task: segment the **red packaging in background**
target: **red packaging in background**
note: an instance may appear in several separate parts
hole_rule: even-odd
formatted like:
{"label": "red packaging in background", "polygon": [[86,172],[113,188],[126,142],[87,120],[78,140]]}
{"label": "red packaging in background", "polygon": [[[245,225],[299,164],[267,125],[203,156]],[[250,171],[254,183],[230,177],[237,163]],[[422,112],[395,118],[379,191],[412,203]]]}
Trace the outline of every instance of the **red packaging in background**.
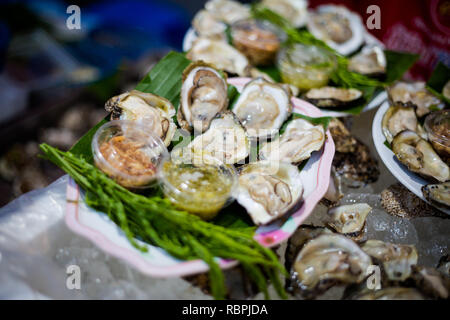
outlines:
{"label": "red packaging in background", "polygon": [[341,4],[360,14],[364,24],[373,13],[367,13],[367,8],[372,5],[376,5],[380,7],[381,19],[381,28],[368,31],[384,43],[388,49],[399,51],[405,51],[420,54],[420,59],[405,76],[405,79],[414,80],[427,80],[438,61],[442,62],[446,65],[450,67],[450,0],[393,0],[389,1],[373,0],[343,0],[339,1],[321,0],[310,0],[309,3],[312,8],[322,4]]}

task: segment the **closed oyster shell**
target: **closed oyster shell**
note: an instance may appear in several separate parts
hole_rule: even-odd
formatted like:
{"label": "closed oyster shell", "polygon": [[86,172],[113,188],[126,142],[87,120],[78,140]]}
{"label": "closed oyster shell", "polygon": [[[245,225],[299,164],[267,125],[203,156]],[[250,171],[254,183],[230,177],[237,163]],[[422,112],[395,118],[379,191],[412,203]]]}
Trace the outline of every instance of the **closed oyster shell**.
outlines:
{"label": "closed oyster shell", "polygon": [[298,203],[302,196],[303,190],[299,171],[297,167],[286,163],[270,162],[260,162],[249,163],[239,169],[239,185],[235,196],[237,201],[245,208],[255,224],[259,225],[268,223],[282,216]]}
{"label": "closed oyster shell", "polygon": [[271,137],[277,133],[281,126],[290,115],[292,110],[289,94],[278,84],[266,81],[262,78],[258,78],[249,82],[244,88],[235,104],[233,105],[232,110],[247,130],[249,137],[254,139],[259,138]]}
{"label": "closed oyster shell", "polygon": [[181,127],[189,131],[203,132],[208,129],[211,121],[216,115],[226,109],[228,105],[228,99],[227,92],[228,88],[226,78],[217,70],[208,64],[201,62],[193,62],[183,71],[183,80],[181,89],[180,104],[177,115],[177,120]]}
{"label": "closed oyster shell", "polygon": [[395,136],[392,142],[392,149],[398,160],[410,170],[419,174],[426,178],[439,181],[444,182],[450,179],[450,169],[440,158],[429,143],[414,132],[409,130],[404,130]]}
{"label": "closed oyster shell", "polygon": [[151,127],[152,131],[161,138],[166,146],[169,145],[175,133],[176,126],[172,118],[175,114],[176,111],[171,102],[164,98],[150,93],[145,93],[137,90],[133,90],[111,98],[105,103],[105,109],[109,112],[111,112],[111,120],[127,120],[140,121]]}

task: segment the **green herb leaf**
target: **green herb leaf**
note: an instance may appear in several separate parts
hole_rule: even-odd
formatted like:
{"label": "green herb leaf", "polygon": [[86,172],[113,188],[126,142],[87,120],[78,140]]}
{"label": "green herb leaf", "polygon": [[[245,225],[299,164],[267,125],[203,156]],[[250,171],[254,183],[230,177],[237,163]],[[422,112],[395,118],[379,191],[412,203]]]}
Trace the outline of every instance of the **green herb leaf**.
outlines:
{"label": "green herb leaf", "polygon": [[406,71],[410,69],[419,58],[420,57],[418,54],[414,54],[403,52],[399,52],[388,50],[384,51],[386,58],[387,65],[386,68],[386,81],[385,79],[386,84],[390,84],[394,82],[401,79]]}

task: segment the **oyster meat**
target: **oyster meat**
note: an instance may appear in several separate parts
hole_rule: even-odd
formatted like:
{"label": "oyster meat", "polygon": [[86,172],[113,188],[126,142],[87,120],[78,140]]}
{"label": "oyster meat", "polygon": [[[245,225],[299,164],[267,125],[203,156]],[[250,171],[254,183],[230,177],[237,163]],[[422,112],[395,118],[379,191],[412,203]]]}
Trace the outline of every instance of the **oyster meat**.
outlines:
{"label": "oyster meat", "polygon": [[328,211],[328,225],[339,233],[351,236],[358,237],[361,233],[364,227],[367,216],[372,210],[371,206],[365,203],[357,203],[355,204],[338,206],[333,208]]}
{"label": "oyster meat", "polygon": [[209,0],[205,5],[205,9],[216,16],[219,19],[227,23],[227,24],[231,24],[239,20],[245,19],[250,17],[250,11],[248,7],[236,1],[228,0]]}
{"label": "oyster meat", "polygon": [[225,32],[227,27],[225,23],[221,21],[212,13],[206,10],[200,10],[195,16],[192,22],[192,24],[198,36],[203,37],[220,40],[226,40],[226,36]]}
{"label": "oyster meat", "polygon": [[208,129],[211,121],[216,115],[227,108],[228,104],[228,99],[227,92],[228,88],[226,80],[216,69],[202,62],[193,62],[187,67],[183,73],[183,80],[181,89],[180,106],[178,110],[177,119],[181,127],[189,131],[193,128],[197,132],[203,132]]}
{"label": "oyster meat", "polygon": [[384,272],[385,272],[389,280],[396,281],[403,281],[410,277],[412,270],[412,266],[417,265],[418,255],[416,248],[411,245],[404,245],[388,243],[378,240],[367,240],[362,246],[362,250],[382,264]]}
{"label": "oyster meat", "polygon": [[202,60],[213,65],[217,68],[225,71],[231,74],[236,74],[240,76],[246,76],[249,71],[249,62],[245,56],[226,42],[202,37],[200,37],[194,41],[191,48],[187,54],[187,58],[193,61],[197,61]]}
{"label": "oyster meat", "polygon": [[137,90],[133,90],[111,98],[105,103],[105,109],[109,112],[111,112],[111,120],[127,120],[140,121],[153,130],[152,132],[159,136],[166,146],[169,145],[176,131],[176,126],[172,118],[175,115],[176,111],[170,101],[162,97],[149,93],[145,93]]}
{"label": "oyster meat", "polygon": [[194,140],[185,147],[175,148],[172,152],[172,158],[177,157],[181,159],[191,158],[193,160],[210,156],[215,158],[226,164],[235,164],[245,159],[249,155],[250,145],[246,132],[234,114],[230,111],[226,110],[215,117],[211,122],[209,129],[201,135],[197,136]]}
{"label": "oyster meat", "polygon": [[348,89],[344,88],[328,87],[324,87],[320,88],[315,88],[310,90],[305,94],[305,98],[313,104],[319,107],[341,107],[354,105],[361,101],[363,94],[361,91],[353,88]]}
{"label": "oyster meat", "polygon": [[233,111],[245,127],[250,138],[257,139],[255,138],[271,137],[278,132],[281,126],[290,115],[292,110],[289,94],[278,84],[266,81],[261,77],[251,81],[245,86],[238,99],[232,108]]}
{"label": "oyster meat", "polygon": [[294,263],[293,270],[297,279],[297,284],[301,290],[308,292],[323,292],[336,283],[343,283],[347,284],[354,283],[360,283],[366,278],[366,271],[372,263],[371,258],[352,240],[342,235],[326,233],[323,233],[305,244],[297,256]]}
{"label": "oyster meat", "polygon": [[398,133],[402,131],[407,130],[413,131],[420,135],[422,138],[427,139],[427,135],[423,128],[418,121],[415,113],[413,108],[409,107],[399,106],[391,106],[386,112],[383,117],[382,122],[382,130],[388,142],[391,143],[393,139]]}
{"label": "oyster meat", "polygon": [[426,115],[432,111],[431,109],[441,109],[445,106],[443,102],[427,90],[424,82],[416,82],[412,83],[402,82],[397,82],[387,89],[389,98],[394,105],[398,104],[406,106],[414,107],[417,115],[419,118]]}
{"label": "oyster meat", "polygon": [[429,202],[434,204],[439,207],[450,209],[450,182],[443,182],[445,183],[434,184],[430,184],[422,187],[422,192],[424,196]]}
{"label": "oyster meat", "polygon": [[286,127],[285,131],[276,139],[262,145],[259,154],[259,159],[264,160],[279,161],[297,164],[310,157],[312,152],[320,150],[325,142],[325,132],[322,125],[312,125],[309,121],[299,118],[290,121]]}
{"label": "oyster meat", "polygon": [[308,18],[307,25],[308,30],[317,38],[323,41],[342,55],[347,55],[355,51],[363,44],[364,38],[364,27],[361,19],[359,15],[352,12],[343,6],[331,5],[324,5],[316,8],[316,11],[311,11]]}
{"label": "oyster meat", "polygon": [[379,77],[385,74],[386,70],[387,63],[385,55],[383,51],[380,47],[376,46],[369,46],[363,48],[360,53],[357,54],[350,59],[348,67],[350,71],[356,72],[368,76],[375,77]]}
{"label": "oyster meat", "polygon": [[266,7],[282,16],[292,24],[296,28],[302,27],[306,24],[307,18],[307,12],[308,0],[264,0],[260,3],[264,7]]}
{"label": "oyster meat", "polygon": [[410,170],[423,176],[426,178],[431,178],[440,182],[444,182],[450,179],[450,168],[440,158],[429,143],[413,131],[405,130],[395,136],[392,142],[392,149],[398,160]]}
{"label": "oyster meat", "polygon": [[239,170],[239,185],[235,196],[240,205],[245,208],[255,224],[260,225],[266,224],[284,215],[290,209],[300,201],[303,192],[303,188],[298,167],[285,163],[259,161],[242,166]]}

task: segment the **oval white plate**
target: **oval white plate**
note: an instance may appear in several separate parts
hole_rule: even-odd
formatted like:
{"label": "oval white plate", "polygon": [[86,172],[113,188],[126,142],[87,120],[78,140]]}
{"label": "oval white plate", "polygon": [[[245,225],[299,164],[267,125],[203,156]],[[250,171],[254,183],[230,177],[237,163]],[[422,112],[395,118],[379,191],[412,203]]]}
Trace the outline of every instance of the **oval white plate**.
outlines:
{"label": "oval white plate", "polygon": [[[425,179],[410,171],[402,164],[398,161],[391,149],[388,148],[384,143],[386,140],[382,130],[382,117],[389,107],[389,102],[386,100],[378,110],[374,118],[372,126],[372,134],[374,143],[377,151],[381,159],[386,166],[395,177],[407,188],[417,196],[428,203],[429,203],[424,197],[421,190],[422,186],[429,184]],[[439,208],[435,207],[444,213],[450,214],[450,210]]]}
{"label": "oval white plate", "polygon": [[[131,245],[120,228],[103,213],[94,210],[86,206],[82,198],[83,196],[75,182],[71,179],[67,187],[66,223],[71,230],[89,239],[102,249],[110,254],[126,261],[144,273],[156,277],[167,277],[184,276],[207,271],[208,267],[202,260],[182,261],[174,258],[160,248],[146,244],[149,252],[145,253],[138,250]],[[274,246],[290,237],[300,224],[310,215],[317,204],[326,193],[329,183],[331,166],[334,155],[335,147],[331,135],[327,130],[327,138],[322,150],[313,153],[300,174],[305,190],[301,207],[286,220],[282,222],[278,221],[263,227],[258,228],[255,235],[255,239],[262,244],[269,247]],[[314,106],[300,99],[293,98],[292,102],[296,112],[313,117],[323,116],[322,112]],[[240,90],[250,79],[246,78],[234,78],[227,80]],[[221,268],[228,268],[236,265],[237,261],[218,259]]]}

